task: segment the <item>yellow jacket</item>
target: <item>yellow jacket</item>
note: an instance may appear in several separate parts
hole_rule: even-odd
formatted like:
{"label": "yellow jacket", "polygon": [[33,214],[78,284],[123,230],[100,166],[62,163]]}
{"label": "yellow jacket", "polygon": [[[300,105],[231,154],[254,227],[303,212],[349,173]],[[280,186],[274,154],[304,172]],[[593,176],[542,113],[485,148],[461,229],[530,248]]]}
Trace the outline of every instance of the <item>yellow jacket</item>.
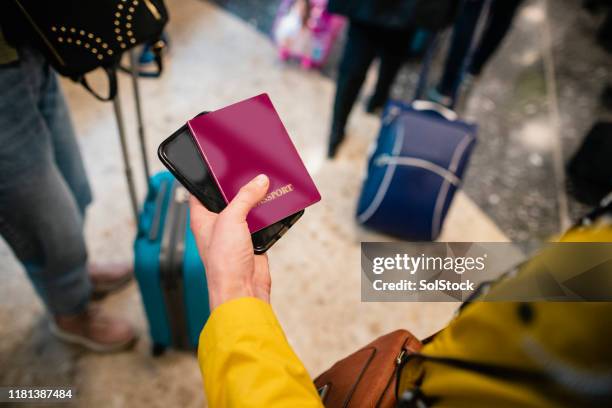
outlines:
{"label": "yellow jacket", "polygon": [[292,350],[270,305],[256,298],[240,298],[222,304],[213,311],[201,334],[198,354],[208,403],[211,408],[218,407],[323,407],[311,378],[299,359]]}
{"label": "yellow jacket", "polygon": [[[398,396],[422,395],[427,405],[461,407],[485,406],[498,408],[524,406],[530,407],[608,405],[612,386],[612,303],[555,303],[475,302],[464,307],[460,314],[421,350],[428,359],[412,358],[402,367]],[[270,305],[254,298],[242,298],[222,304],[213,312],[200,337],[199,359],[206,393],[210,407],[322,407],[312,380],[288,343]],[[612,228],[607,224],[602,227],[572,231],[565,237],[564,241],[612,241]],[[437,358],[448,358],[474,364],[470,369],[432,360]],[[489,366],[503,370],[505,374],[519,371],[519,375],[496,376],[495,371],[482,369]],[[544,375],[546,382],[539,381]]]}

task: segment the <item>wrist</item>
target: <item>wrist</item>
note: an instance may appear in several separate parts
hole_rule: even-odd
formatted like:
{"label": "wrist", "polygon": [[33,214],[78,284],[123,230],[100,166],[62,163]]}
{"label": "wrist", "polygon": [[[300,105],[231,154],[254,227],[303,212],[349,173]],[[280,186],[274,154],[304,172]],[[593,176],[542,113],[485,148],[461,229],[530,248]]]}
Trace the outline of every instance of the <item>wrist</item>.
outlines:
{"label": "wrist", "polygon": [[209,286],[209,298],[211,311],[222,304],[235,299],[247,297],[256,297],[255,292],[251,286],[247,284],[240,285],[235,285],[219,286],[215,288]]}

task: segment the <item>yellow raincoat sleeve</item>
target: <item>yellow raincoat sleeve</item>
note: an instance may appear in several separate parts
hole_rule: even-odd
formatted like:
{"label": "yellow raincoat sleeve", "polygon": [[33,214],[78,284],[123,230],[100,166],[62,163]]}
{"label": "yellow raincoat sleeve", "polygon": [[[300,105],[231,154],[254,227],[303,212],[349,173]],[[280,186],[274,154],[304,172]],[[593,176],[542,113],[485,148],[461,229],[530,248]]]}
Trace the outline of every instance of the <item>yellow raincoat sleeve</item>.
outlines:
{"label": "yellow raincoat sleeve", "polygon": [[240,298],[222,304],[213,311],[200,336],[198,356],[209,407],[322,407],[321,400],[307,371],[288,343],[281,327],[270,305],[256,298]]}

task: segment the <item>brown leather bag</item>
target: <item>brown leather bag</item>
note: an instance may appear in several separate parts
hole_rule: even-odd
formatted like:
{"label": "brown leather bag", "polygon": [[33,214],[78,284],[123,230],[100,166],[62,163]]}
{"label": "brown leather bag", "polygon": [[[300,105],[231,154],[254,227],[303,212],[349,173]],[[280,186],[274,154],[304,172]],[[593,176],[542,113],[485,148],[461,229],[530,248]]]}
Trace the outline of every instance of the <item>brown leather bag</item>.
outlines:
{"label": "brown leather bag", "polygon": [[419,351],[422,345],[416,337],[406,330],[398,330],[380,337],[351,355],[337,362],[329,369],[316,378],[314,382],[320,394],[325,407],[329,408],[366,407],[379,408],[394,407],[397,402],[395,392],[398,368],[403,359],[407,354]]}

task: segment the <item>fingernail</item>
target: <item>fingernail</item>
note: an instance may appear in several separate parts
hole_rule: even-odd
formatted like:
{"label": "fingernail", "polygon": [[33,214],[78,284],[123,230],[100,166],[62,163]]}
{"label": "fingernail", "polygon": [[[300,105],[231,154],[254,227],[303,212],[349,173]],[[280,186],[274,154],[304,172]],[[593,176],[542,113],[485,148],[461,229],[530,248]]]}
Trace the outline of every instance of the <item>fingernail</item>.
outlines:
{"label": "fingernail", "polygon": [[254,180],[257,185],[262,186],[266,185],[268,182],[268,177],[264,174],[259,174]]}

